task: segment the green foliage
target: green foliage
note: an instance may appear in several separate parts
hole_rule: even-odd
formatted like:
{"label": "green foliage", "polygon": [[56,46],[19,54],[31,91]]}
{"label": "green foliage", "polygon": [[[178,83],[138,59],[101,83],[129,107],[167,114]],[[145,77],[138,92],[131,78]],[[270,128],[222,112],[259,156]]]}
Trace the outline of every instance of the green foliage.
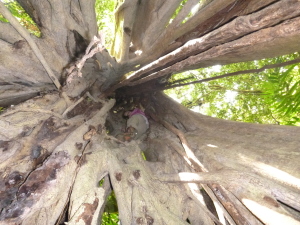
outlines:
{"label": "green foliage", "polygon": [[[2,1],[12,14],[13,16],[17,18],[17,19],[20,23],[23,26],[31,33],[38,37],[42,36],[41,35],[41,33],[35,22],[32,19],[20,5],[19,3],[14,0],[2,0]],[[0,21],[5,22],[9,22],[3,17],[0,13]]]}
{"label": "green foliage", "polygon": [[300,102],[300,86],[299,69],[299,65],[292,65],[281,70],[283,71],[276,72],[268,75],[268,81],[264,82],[263,87],[265,91],[266,95],[265,97],[272,101],[272,108],[274,108],[276,113],[280,114],[284,117],[286,117],[286,121],[283,121],[284,124],[290,125],[294,125],[299,124],[300,120],[299,118]]}
{"label": "green foliage", "polygon": [[104,183],[104,179],[105,178],[101,179],[99,183],[99,187],[102,187]]}
{"label": "green foliage", "polygon": [[187,1],[188,0],[183,0],[180,4],[179,6],[175,11],[170,20],[170,24],[172,21],[178,14],[186,3]]}
{"label": "green foliage", "polygon": [[0,22],[8,22],[8,19],[7,21],[1,13],[0,15]]}
{"label": "green foliage", "polygon": [[[298,64],[284,67],[269,69],[259,73],[253,74],[246,74],[215,80],[209,82],[180,87],[165,91],[169,95],[190,109],[212,116],[224,119],[247,122],[273,124],[296,125],[300,125],[300,116],[299,112],[300,106],[300,69]],[[265,65],[284,62],[297,58],[300,54],[296,53],[295,54],[274,58],[228,65],[222,66],[217,66],[176,74],[171,78],[170,82],[173,83],[177,80],[182,80],[187,78],[190,80],[181,83],[191,82],[190,76],[194,76],[194,80],[198,80],[221,75],[228,73],[244,70],[261,68]]]}
{"label": "green foliage", "polygon": [[110,213],[104,212],[102,216],[102,220],[101,225],[118,225],[119,220],[118,215],[118,213]]}
{"label": "green foliage", "polygon": [[116,3],[116,1],[114,0],[104,0],[106,1],[100,0],[96,0],[95,9],[96,13],[97,23],[98,26],[100,31],[105,34],[105,38],[106,48],[108,49],[110,48],[109,44],[111,44],[113,39],[114,29],[115,24],[114,11]]}
{"label": "green foliage", "polygon": [[[106,43],[111,43],[113,38],[114,28],[114,14],[113,14],[116,0],[96,0],[95,8],[97,21],[97,25],[102,32],[105,33],[105,37]],[[20,5],[17,1],[13,0],[2,0],[6,7],[9,9],[13,16],[17,18],[21,25],[25,27],[28,31],[38,37],[41,37],[41,32],[36,24]],[[9,22],[3,17],[0,13],[0,21],[5,22]]]}
{"label": "green foliage", "polygon": [[143,151],[141,151],[141,153],[143,160],[147,161],[145,160],[147,160],[145,155]]}
{"label": "green foliage", "polygon": [[[199,0],[197,4],[196,4],[192,7],[190,12],[184,19],[181,23],[183,24],[187,21],[201,8],[202,8],[210,2],[213,0]],[[172,22],[176,17],[182,9],[184,6],[188,1],[189,0],[182,0],[179,6],[175,11],[171,18],[169,23],[173,23]]]}
{"label": "green foliage", "polygon": [[112,190],[112,192],[109,196],[105,207],[104,212],[102,216],[102,220],[101,225],[117,225],[119,221],[118,214],[118,210],[116,198],[114,193]]}

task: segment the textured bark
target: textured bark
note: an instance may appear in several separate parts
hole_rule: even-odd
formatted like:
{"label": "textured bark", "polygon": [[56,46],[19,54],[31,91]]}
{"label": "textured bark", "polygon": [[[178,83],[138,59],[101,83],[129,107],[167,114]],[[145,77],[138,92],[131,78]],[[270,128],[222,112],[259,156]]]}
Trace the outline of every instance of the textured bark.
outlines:
{"label": "textured bark", "polygon": [[[78,170],[86,159],[86,155],[91,153],[86,150],[89,139],[85,138],[93,128],[92,125],[97,127],[98,132],[102,132],[101,127],[104,127],[106,113],[114,104],[113,100],[103,105],[98,113],[94,108],[94,113],[90,112],[93,116],[79,116],[66,120],[57,114],[67,106],[57,99],[58,95],[52,95],[23,104],[24,110],[20,104],[15,110],[8,111],[0,117],[3,129],[6,133],[1,132],[1,144],[2,154],[1,171],[6,171],[1,174],[2,178],[1,187],[1,223],[6,224],[13,224],[17,223],[28,224],[41,224],[38,221],[46,220],[42,224],[55,224],[62,212],[69,199],[69,194],[78,192],[76,184],[73,186]],[[54,111],[51,111],[39,106],[44,104],[45,100]],[[103,204],[106,200],[96,195],[99,199],[99,205]],[[99,195],[104,194],[100,187],[97,191]],[[88,204],[90,200],[86,197],[84,203]],[[37,118],[29,120],[27,118]],[[83,123],[84,119],[88,121]],[[89,175],[87,171],[85,175]],[[100,172],[97,176],[101,176]],[[94,184],[98,181],[94,180]],[[90,186],[90,191],[93,191]]]}
{"label": "textured bark", "polygon": [[[88,44],[92,41],[94,36],[98,36],[95,18],[94,1],[86,1],[79,6],[79,3],[75,1],[51,1],[43,2],[31,0],[29,1],[20,1],[20,3],[37,24],[40,29],[42,34],[41,39],[31,35],[31,39],[35,42],[56,77],[63,85],[67,77],[66,69],[82,57]],[[20,91],[18,97],[26,99],[31,97],[32,89],[36,89],[36,86],[47,86],[52,85],[52,82],[43,66],[26,41],[18,34],[12,26],[6,23],[0,22],[1,31],[0,38],[1,53],[0,60],[1,86],[4,86],[3,82],[16,83],[22,87],[23,95]],[[64,89],[72,97],[76,97],[89,89],[92,90],[91,86],[96,85],[96,92],[100,91],[99,86],[106,87],[116,80],[116,73],[118,65],[114,59],[104,50],[102,54],[96,54],[85,66],[84,78],[76,78],[73,83]],[[0,99],[7,105],[14,104],[14,98],[9,98],[6,93],[0,93]],[[49,91],[49,88],[42,88],[34,93]],[[103,85],[104,81],[107,84]],[[52,88],[50,91],[56,89]]]}
{"label": "textured bark", "polygon": [[[286,205],[299,211],[299,204],[297,200],[299,197],[299,184],[300,168],[297,163],[299,160],[299,153],[297,135],[299,128],[269,125],[263,125],[247,124],[221,120],[199,115],[192,112],[162,96],[156,97],[156,104],[161,101],[156,109],[156,113],[160,115],[165,114],[169,121],[179,128],[185,130],[187,139],[197,157],[209,171],[217,173],[212,173],[204,174],[200,183],[212,183],[220,178],[219,183],[236,196],[246,207],[264,223],[269,224],[278,224],[282,223],[291,224],[299,224],[299,214],[293,218],[289,211],[285,209]],[[271,212],[270,216],[263,210],[264,206]],[[181,175],[176,178],[181,180]],[[285,158],[290,163],[286,163]]]}
{"label": "textured bark", "polygon": [[[142,105],[155,120],[150,119],[150,129],[142,140],[124,143],[107,134],[108,130],[107,115],[114,135],[118,134],[125,125],[120,112],[133,100],[127,97],[138,89],[137,94],[147,89],[139,83],[146,81],[152,82],[148,89],[156,85],[160,76],[169,76],[175,72],[218,64],[225,64],[281,55],[299,50],[299,1],[293,0],[269,1],[206,1],[195,14],[182,24],[197,1],[189,0],[175,18],[169,23],[181,1],[144,1],[126,0],[115,9],[118,25],[114,48],[115,55],[123,64],[117,63],[95,37],[97,33],[93,0],[64,1],[54,0],[43,1],[29,0],[19,2],[36,22],[42,33],[42,38],[31,36],[62,86],[60,90],[56,89],[41,63],[25,40],[14,29],[10,24],[0,22],[0,88],[0,106],[18,105],[9,107],[0,116],[0,224],[84,224],[99,224],[109,193],[114,190],[117,200],[121,224],[197,224],[258,224],[300,224],[299,188],[300,168],[298,128],[247,124],[220,120],[191,112],[155,90],[148,96],[135,98],[134,103]],[[123,85],[128,87],[117,91],[124,100],[113,107],[115,101],[97,97],[110,93]],[[131,77],[124,76],[124,81],[118,84],[118,80],[127,72],[132,72]],[[132,54],[137,50],[143,50],[141,55]],[[66,93],[70,102],[61,97]],[[165,54],[182,45],[170,54]],[[122,45],[117,49],[118,40]]]}
{"label": "textured bark", "polygon": [[[277,2],[273,0],[263,2],[255,0],[247,1],[234,1],[230,0],[226,1],[221,1],[217,0],[211,1],[203,1],[200,5],[198,11],[190,18],[190,11],[185,8],[195,7],[197,3],[190,0],[183,8],[175,19],[170,23],[172,14],[165,13],[163,18],[159,14],[161,10],[161,5],[156,4],[154,9],[147,12],[142,8],[140,17],[143,18],[149,13],[155,15],[151,17],[151,23],[154,26],[148,26],[144,24],[136,27],[137,30],[132,32],[138,32],[138,38],[133,37],[132,41],[133,45],[133,49],[142,51],[143,54],[134,56],[133,59],[126,63],[123,67],[126,70],[128,66],[144,65],[155,60],[159,57],[176,49],[188,41],[202,36],[229,22],[231,20],[238,16],[244,16],[262,9],[272,3]],[[169,5],[170,8],[174,3],[170,1],[166,1],[163,6]],[[138,22],[139,25],[144,22]],[[153,11],[158,13],[153,13]]]}
{"label": "textured bark", "polygon": [[230,22],[225,24],[218,29],[212,31],[205,35],[187,42],[181,47],[170,53],[163,56],[143,67],[131,74],[129,78],[124,79],[109,90],[108,93],[123,86],[133,86],[176,72],[181,72],[190,69],[202,68],[219,64],[227,64],[271,57],[291,53],[300,48],[298,40],[299,38],[299,11],[293,10],[300,7],[299,1],[287,0],[285,1],[280,1],[249,15],[242,15]]}

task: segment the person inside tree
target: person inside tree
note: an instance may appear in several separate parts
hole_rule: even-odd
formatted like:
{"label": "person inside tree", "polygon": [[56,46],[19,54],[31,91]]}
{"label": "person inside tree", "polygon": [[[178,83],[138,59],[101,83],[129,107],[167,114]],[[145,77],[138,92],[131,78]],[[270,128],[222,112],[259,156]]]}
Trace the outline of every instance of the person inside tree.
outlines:
{"label": "person inside tree", "polygon": [[128,141],[135,140],[139,138],[148,130],[149,126],[149,122],[145,114],[141,109],[137,108],[135,108],[135,109],[131,111],[127,111],[123,114],[125,118],[128,118],[126,128],[126,130],[124,134],[124,141]]}

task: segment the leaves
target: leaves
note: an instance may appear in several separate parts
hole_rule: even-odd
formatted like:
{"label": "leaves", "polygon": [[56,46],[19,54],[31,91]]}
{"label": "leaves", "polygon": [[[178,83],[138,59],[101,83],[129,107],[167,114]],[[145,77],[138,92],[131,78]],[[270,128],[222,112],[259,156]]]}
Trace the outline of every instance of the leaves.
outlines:
{"label": "leaves", "polygon": [[[95,7],[97,23],[98,26],[100,31],[104,33],[105,37],[105,42],[108,46],[111,42],[112,43],[115,23],[114,16],[115,0],[104,0],[106,1],[100,0],[96,0]],[[109,48],[109,46],[105,47]]]}
{"label": "leaves", "polygon": [[[32,19],[20,5],[17,1],[11,0],[2,0],[2,2],[4,2],[6,7],[7,7],[14,17],[16,17],[19,21],[21,25],[25,27],[28,31],[38,37],[42,36],[41,35],[41,33],[38,27],[34,21]],[[9,22],[3,17],[0,13],[0,21],[7,22]]]}
{"label": "leaves", "polygon": [[101,225],[116,225],[120,224],[117,222],[119,222],[118,213],[112,213],[104,212],[102,216],[102,220]]}
{"label": "leaves", "polygon": [[[245,74],[232,77],[228,77],[203,83],[196,84],[165,91],[168,94],[172,96],[176,95],[177,99],[184,105],[193,110],[212,116],[231,120],[256,123],[299,125],[300,93],[300,77],[299,64],[295,64],[287,66],[269,69],[258,73]],[[196,70],[174,75],[170,80],[170,83],[176,83],[176,80],[184,80],[180,83],[188,83],[184,78],[189,78],[188,82],[191,81],[190,76],[194,76],[194,81],[213,77],[244,70],[257,69],[271,64],[284,62],[293,60],[299,57],[298,53],[274,58],[248,62],[239,63],[223,66],[217,66]],[[198,102],[204,103],[200,108]]]}
{"label": "leaves", "polygon": [[116,198],[114,193],[112,190],[112,192],[109,196],[107,202],[105,206],[104,212],[102,216],[102,220],[101,224],[104,225],[117,225],[119,221],[118,214],[118,208]]}

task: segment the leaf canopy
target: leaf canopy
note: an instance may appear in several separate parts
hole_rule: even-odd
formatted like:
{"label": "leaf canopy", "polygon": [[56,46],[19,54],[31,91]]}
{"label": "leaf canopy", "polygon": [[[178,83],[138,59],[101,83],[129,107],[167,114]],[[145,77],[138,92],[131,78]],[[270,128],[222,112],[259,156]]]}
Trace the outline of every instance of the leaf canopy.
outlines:
{"label": "leaf canopy", "polygon": [[[193,110],[212,116],[224,119],[246,122],[271,124],[294,125],[299,125],[300,87],[299,63],[288,66],[265,70],[263,72],[255,73],[245,74],[214,80],[208,82],[170,89],[165,91],[168,95],[175,98],[185,106]],[[174,75],[169,81],[170,84],[177,83],[178,80],[185,80],[181,83],[205,79],[239,71],[257,69],[270,64],[280,63],[298,58],[300,53],[296,53],[279,57],[232,64],[222,66],[218,66],[190,71]]]}

